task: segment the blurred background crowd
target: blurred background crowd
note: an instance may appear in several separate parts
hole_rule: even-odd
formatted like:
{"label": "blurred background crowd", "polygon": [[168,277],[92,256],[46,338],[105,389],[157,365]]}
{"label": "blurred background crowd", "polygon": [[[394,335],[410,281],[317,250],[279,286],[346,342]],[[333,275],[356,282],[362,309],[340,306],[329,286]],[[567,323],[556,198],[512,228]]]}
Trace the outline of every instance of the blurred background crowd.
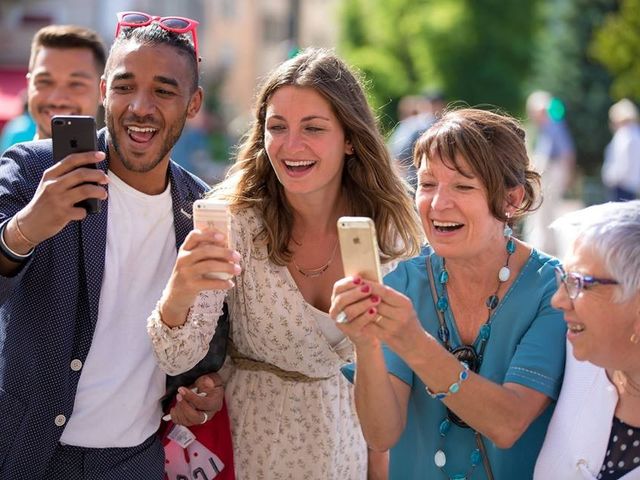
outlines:
{"label": "blurred background crowd", "polygon": [[640,95],[640,0],[521,0],[517,2],[490,0],[186,0],[178,3],[166,0],[0,0],[0,126],[4,139],[2,150],[16,140],[15,131],[28,138],[34,134],[24,107],[30,43],[34,33],[47,24],[76,24],[94,29],[110,45],[116,12],[130,10],[189,17],[199,20],[201,83],[205,89],[206,108],[188,124],[172,158],[212,183],[220,179],[231,161],[237,141],[247,129],[256,87],[268,70],[306,46],[331,47],[364,74],[370,98],[393,153],[413,180],[409,159],[414,140],[448,104],[500,109],[526,122],[532,160],[545,175],[546,208],[525,227],[525,235],[539,247],[561,256],[545,226],[562,212],[611,199],[638,197],[640,188],[640,130],[636,105]]}

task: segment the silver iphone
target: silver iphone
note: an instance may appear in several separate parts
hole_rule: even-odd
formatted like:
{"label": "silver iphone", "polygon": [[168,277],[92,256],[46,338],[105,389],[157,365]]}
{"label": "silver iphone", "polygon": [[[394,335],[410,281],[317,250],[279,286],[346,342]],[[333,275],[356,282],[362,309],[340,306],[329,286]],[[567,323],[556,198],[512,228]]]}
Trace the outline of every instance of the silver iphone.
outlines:
{"label": "silver iphone", "polygon": [[372,219],[365,217],[340,217],[338,221],[338,233],[345,276],[360,276],[371,281],[382,282],[382,278],[380,266],[379,252],[375,227]]}
{"label": "silver iphone", "polygon": [[[199,199],[194,202],[193,207],[193,216],[194,228],[204,231],[214,229],[224,234],[227,239],[227,247],[229,240],[229,215],[228,204],[224,201],[209,199]],[[232,278],[231,274],[224,272],[213,272],[205,275],[205,277],[215,279],[221,279],[226,280]]]}

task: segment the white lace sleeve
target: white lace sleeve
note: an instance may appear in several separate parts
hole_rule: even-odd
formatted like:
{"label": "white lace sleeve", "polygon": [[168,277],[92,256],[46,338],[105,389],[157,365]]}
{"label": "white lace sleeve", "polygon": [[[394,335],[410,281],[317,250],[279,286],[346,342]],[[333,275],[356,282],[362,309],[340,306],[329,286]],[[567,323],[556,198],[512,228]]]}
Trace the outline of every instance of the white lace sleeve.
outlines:
{"label": "white lace sleeve", "polygon": [[222,314],[225,291],[215,290],[217,291],[204,291],[200,293],[190,311],[184,325],[172,328],[163,323],[157,305],[147,321],[147,331],[151,338],[155,356],[161,369],[169,375],[177,375],[190,369],[198,363],[206,354],[209,348],[209,344],[215,332],[219,318]]}
{"label": "white lace sleeve", "polygon": [[381,265],[381,272],[383,277],[394,270],[397,266],[399,262],[400,261],[394,260],[393,261],[385,263],[386,264]]}

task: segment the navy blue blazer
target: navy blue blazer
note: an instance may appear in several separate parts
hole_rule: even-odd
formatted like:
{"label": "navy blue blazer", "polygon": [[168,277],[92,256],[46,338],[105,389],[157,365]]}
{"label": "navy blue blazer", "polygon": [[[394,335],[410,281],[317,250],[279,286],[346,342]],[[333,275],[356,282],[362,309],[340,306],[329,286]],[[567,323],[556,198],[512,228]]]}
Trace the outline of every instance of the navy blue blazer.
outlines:
{"label": "navy blue blazer", "polygon": [[[98,313],[98,304],[104,270],[108,201],[103,202],[101,212],[70,223],[56,235],[37,246],[32,256],[17,275],[11,278],[0,276],[0,479],[36,479],[42,477],[62,433],[66,419],[71,416],[80,372],[70,368],[74,359],[85,360],[91,344]],[[44,171],[53,165],[51,140],[19,144],[6,151],[0,160],[0,223],[6,221],[27,204],[34,194]],[[169,171],[177,249],[193,226],[190,217],[193,201],[201,197],[207,188],[206,184],[171,161]],[[107,131],[103,128],[98,135],[98,147],[107,157],[98,167],[106,172],[108,166]]]}

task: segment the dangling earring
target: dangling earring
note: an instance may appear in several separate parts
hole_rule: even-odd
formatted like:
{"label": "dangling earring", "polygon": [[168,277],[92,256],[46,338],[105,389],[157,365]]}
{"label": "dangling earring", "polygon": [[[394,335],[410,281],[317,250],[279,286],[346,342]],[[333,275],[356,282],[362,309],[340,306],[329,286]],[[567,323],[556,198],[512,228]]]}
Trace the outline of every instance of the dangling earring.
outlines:
{"label": "dangling earring", "polygon": [[630,342],[633,344],[638,344],[640,340],[640,337],[635,333],[633,333],[630,338]]}
{"label": "dangling earring", "polygon": [[505,212],[505,215],[507,219],[505,222],[503,230],[503,236],[509,240],[513,233],[512,229],[509,225],[509,220],[511,217],[511,213],[509,212]]}
{"label": "dangling earring", "polygon": [[511,256],[515,251],[516,245],[512,237],[513,232],[511,228],[508,223],[511,216],[510,212],[505,212],[506,219],[503,230],[503,236],[507,239],[506,246],[507,257],[506,264],[499,270],[498,277],[500,282],[506,282],[510,278],[511,272],[509,265],[509,261]]}

